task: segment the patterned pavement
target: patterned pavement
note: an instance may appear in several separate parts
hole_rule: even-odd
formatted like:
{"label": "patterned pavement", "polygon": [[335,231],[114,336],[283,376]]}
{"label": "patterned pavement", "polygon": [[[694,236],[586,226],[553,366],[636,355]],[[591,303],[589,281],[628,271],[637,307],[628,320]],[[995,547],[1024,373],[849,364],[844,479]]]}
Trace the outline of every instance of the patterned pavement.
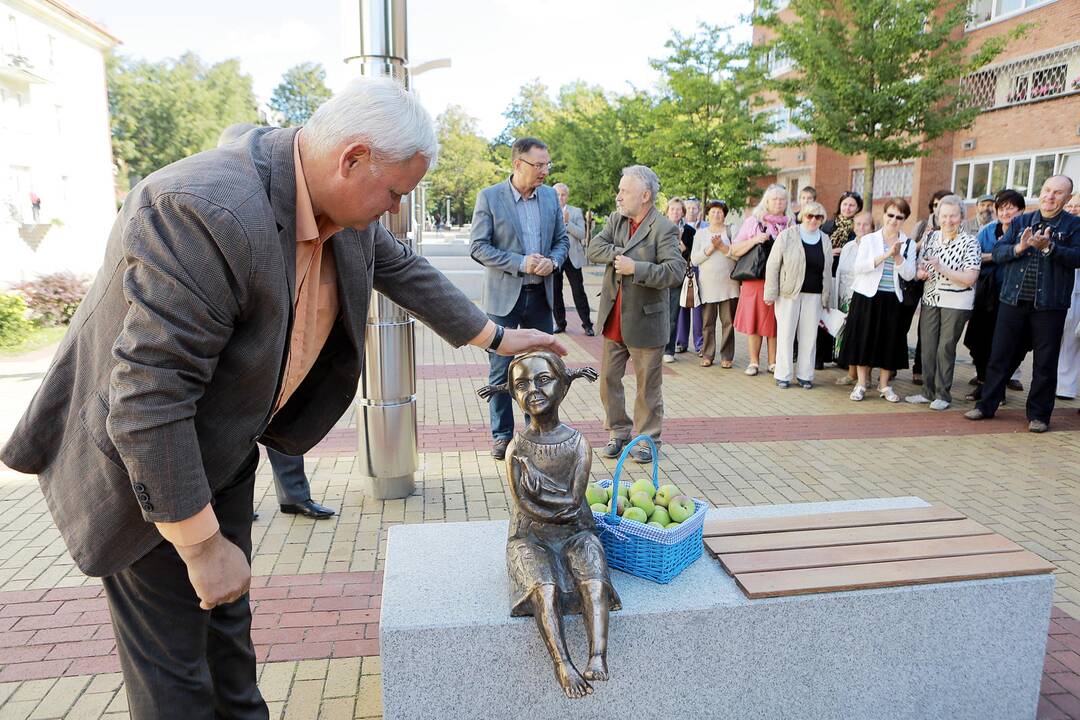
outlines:
{"label": "patterned pavement", "polygon": [[[699,367],[691,354],[664,369],[666,420],[660,467],[661,477],[718,506],[797,502],[913,495],[950,505],[1058,565],[1054,618],[1049,632],[1040,718],[1080,718],[1080,432],[1079,402],[1061,402],[1051,433],[1039,436],[1023,432],[1022,394],[1010,394],[1007,410],[992,422],[970,423],[959,417],[971,404],[960,400],[945,414],[907,405],[892,406],[872,396],[860,404],[847,401],[847,389],[833,386],[838,370],[819,372],[815,390],[778,390],[768,376],[747,377],[738,370]],[[417,492],[403,500],[381,502],[364,498],[353,475],[356,433],[351,411],[306,460],[314,498],[340,510],[334,519],[318,522],[278,513],[267,463],[261,464],[256,480],[256,508],[261,516],[254,526],[253,634],[260,660],[260,686],[275,718],[372,718],[381,716],[377,629],[387,528],[398,523],[486,520],[508,517],[508,499],[500,467],[489,457],[486,404],[474,395],[486,378],[485,356],[471,348],[452,350],[422,327],[417,334],[421,461]],[[77,572],[52,524],[34,479],[0,467],[0,718],[126,718],[126,704],[99,582]],[[597,386],[578,382],[564,406],[564,419],[582,429],[595,447],[605,441]],[[0,363],[0,407],[26,401],[28,383],[45,368]],[[569,363],[598,364],[600,342],[571,328]],[[965,362],[958,367],[954,395],[962,398],[973,369]],[[610,477],[615,463],[596,457],[595,477]],[[736,368],[745,367],[745,340],[739,337]],[[896,392],[914,392],[904,372]]]}

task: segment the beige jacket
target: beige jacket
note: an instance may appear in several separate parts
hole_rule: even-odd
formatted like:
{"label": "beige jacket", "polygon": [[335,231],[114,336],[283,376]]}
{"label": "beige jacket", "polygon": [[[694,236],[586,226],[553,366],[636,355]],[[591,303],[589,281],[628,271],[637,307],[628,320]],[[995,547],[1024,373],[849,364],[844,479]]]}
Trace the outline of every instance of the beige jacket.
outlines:
{"label": "beige jacket", "polygon": [[[782,231],[776,239],[767,263],[765,277],[764,298],[765,302],[775,302],[778,297],[793,298],[799,294],[802,287],[806,271],[806,257],[799,226],[793,226]],[[819,241],[823,247],[824,256],[821,300],[823,308],[829,308],[831,304],[831,283],[832,254],[828,236],[819,231]]]}

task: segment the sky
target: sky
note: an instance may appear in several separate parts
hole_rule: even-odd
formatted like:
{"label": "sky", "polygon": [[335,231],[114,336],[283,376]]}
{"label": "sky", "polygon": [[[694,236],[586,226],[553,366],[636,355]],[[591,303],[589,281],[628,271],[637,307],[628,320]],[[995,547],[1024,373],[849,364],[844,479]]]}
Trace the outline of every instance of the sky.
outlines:
{"label": "sky", "polygon": [[[735,41],[749,41],[750,28],[739,21],[752,7],[752,0],[724,0],[710,3],[699,0],[668,0],[662,3],[642,0],[408,0],[409,61],[412,66],[434,59],[451,58],[452,67],[430,71],[414,78],[414,88],[433,117],[454,103],[479,120],[481,131],[491,139],[506,126],[502,114],[523,85],[538,78],[553,91],[578,78],[616,93],[653,86],[658,78],[648,60],[665,56],[664,44],[675,31],[690,35],[704,22],[733,27]],[[331,89],[341,88],[358,71],[343,63],[342,5],[357,0],[186,0],[182,3],[140,0],[66,0],[74,9],[99,22],[122,41],[119,51],[126,56],[157,60],[192,51],[210,63],[238,56],[244,71],[252,75],[257,96],[266,103],[285,69],[307,60],[324,64]]]}

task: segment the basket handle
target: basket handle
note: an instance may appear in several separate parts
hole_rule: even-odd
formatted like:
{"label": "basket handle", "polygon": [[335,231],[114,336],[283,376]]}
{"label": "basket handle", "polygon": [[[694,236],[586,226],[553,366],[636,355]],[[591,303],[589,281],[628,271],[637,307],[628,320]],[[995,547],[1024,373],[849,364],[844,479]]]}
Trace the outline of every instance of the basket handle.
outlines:
{"label": "basket handle", "polygon": [[659,490],[658,479],[658,452],[654,441],[649,435],[641,434],[626,443],[621,453],[614,472],[613,478],[611,508],[609,512],[609,518],[614,520],[617,516],[617,500],[619,485],[619,480],[625,460],[634,447],[642,440],[647,441],[652,453],[652,478],[655,489]]}

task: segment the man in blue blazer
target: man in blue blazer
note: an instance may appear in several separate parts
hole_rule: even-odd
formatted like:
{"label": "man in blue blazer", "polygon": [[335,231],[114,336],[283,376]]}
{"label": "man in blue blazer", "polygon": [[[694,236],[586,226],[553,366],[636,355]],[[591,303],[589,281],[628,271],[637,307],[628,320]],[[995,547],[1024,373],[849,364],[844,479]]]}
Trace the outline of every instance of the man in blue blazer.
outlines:
{"label": "man in blue blazer", "polygon": [[[541,140],[526,137],[517,140],[512,147],[513,171],[509,179],[484,189],[478,194],[472,222],[471,257],[485,267],[482,305],[491,320],[505,328],[532,328],[548,333],[553,331],[553,271],[566,260],[569,244],[556,192],[543,184],[551,168],[547,146]],[[489,399],[494,459],[502,460],[514,429],[511,397],[500,392]],[[492,355],[490,362],[489,385],[506,383],[511,358]]]}

